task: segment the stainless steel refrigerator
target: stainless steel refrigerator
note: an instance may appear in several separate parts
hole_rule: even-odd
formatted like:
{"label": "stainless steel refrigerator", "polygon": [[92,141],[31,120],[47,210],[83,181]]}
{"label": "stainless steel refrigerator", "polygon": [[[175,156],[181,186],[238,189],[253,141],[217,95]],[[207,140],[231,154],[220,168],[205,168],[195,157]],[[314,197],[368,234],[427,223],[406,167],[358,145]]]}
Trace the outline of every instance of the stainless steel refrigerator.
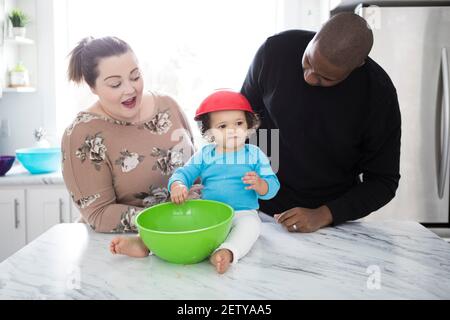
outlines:
{"label": "stainless steel refrigerator", "polygon": [[424,223],[427,227],[450,228],[449,220],[450,212],[450,164],[450,1],[370,1],[359,5],[353,10],[367,20],[373,31],[374,37],[374,46],[369,56],[383,67],[391,78],[397,90],[402,119],[401,158],[400,162],[401,178],[396,197],[387,205],[371,215],[368,219],[412,220]]}

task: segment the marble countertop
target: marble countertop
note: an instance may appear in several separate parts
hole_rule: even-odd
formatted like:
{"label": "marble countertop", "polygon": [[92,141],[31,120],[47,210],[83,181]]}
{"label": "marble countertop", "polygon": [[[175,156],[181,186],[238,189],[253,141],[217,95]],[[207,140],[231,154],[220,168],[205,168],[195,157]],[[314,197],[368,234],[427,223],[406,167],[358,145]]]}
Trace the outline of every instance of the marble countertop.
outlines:
{"label": "marble countertop", "polygon": [[0,186],[11,186],[34,185],[53,185],[64,184],[64,183],[61,171],[45,174],[32,174],[27,171],[21,164],[16,161],[12,168],[7,172],[5,176],[0,176]]}
{"label": "marble countertop", "polygon": [[269,222],[263,223],[262,234],[248,255],[223,275],[218,275],[208,261],[193,265],[178,265],[167,263],[154,256],[143,258],[133,258],[111,255],[107,248],[112,234],[96,234],[84,224],[58,224],[0,264],[0,299],[414,299],[450,299],[450,245],[434,234],[415,222],[354,222],[308,234],[290,234],[279,225]]}

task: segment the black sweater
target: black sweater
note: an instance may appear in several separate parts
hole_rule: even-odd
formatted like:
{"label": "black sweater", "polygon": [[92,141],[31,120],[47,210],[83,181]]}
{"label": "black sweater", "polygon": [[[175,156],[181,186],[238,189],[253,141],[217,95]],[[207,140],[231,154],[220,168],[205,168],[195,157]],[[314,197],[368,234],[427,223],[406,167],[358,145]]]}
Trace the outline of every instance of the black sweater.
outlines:
{"label": "black sweater", "polygon": [[[259,49],[249,70],[241,91],[249,100],[254,109],[261,117],[261,129],[266,129],[270,138],[270,129],[279,129],[279,155],[277,175],[281,184],[281,189],[275,198],[267,201],[260,201],[260,210],[271,215],[296,207],[315,208],[325,204],[332,211],[333,225],[363,217],[385,205],[394,197],[400,177],[399,172],[401,121],[396,89],[385,71],[371,59],[367,58],[364,65],[354,70],[344,81],[333,87],[317,87],[308,85],[303,79],[302,57],[307,45],[314,35],[312,31],[290,30],[268,38]],[[273,168],[275,154],[271,154],[271,142],[268,138],[268,148],[264,148],[264,141],[257,143],[271,158]]]}

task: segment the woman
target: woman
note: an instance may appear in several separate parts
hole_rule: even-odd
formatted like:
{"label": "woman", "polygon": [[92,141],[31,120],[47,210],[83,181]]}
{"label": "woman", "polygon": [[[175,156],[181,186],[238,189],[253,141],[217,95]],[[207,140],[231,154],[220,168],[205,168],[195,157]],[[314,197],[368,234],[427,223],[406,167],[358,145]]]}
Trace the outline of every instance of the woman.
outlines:
{"label": "woman", "polygon": [[[69,80],[77,83],[86,82],[98,99],[93,105],[78,114],[74,121],[65,131],[62,140],[63,177],[67,187],[84,220],[97,232],[137,232],[134,220],[138,212],[144,208],[170,200],[166,186],[173,171],[184,164],[194,152],[192,133],[185,116],[175,101],[168,96],[153,92],[143,93],[144,84],[135,54],[127,43],[114,37],[85,38],[71,51],[68,73]],[[198,198],[199,185],[190,190],[190,198]]]}

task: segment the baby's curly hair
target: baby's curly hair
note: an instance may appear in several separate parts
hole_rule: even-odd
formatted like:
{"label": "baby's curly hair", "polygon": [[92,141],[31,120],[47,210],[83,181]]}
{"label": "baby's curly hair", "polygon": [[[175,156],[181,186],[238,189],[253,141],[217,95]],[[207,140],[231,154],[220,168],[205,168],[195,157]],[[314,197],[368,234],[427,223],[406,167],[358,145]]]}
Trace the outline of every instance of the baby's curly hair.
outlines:
{"label": "baby's curly hair", "polygon": [[[208,130],[211,130],[210,115],[211,114],[207,113],[206,114],[200,115],[198,118],[197,123],[199,127],[202,137],[208,141],[208,142],[212,142],[214,141],[214,137],[207,134]],[[245,117],[247,125],[249,131],[253,131],[259,128],[260,124],[261,124],[260,119],[260,117],[255,113],[250,112],[248,111],[244,111],[245,113]]]}

